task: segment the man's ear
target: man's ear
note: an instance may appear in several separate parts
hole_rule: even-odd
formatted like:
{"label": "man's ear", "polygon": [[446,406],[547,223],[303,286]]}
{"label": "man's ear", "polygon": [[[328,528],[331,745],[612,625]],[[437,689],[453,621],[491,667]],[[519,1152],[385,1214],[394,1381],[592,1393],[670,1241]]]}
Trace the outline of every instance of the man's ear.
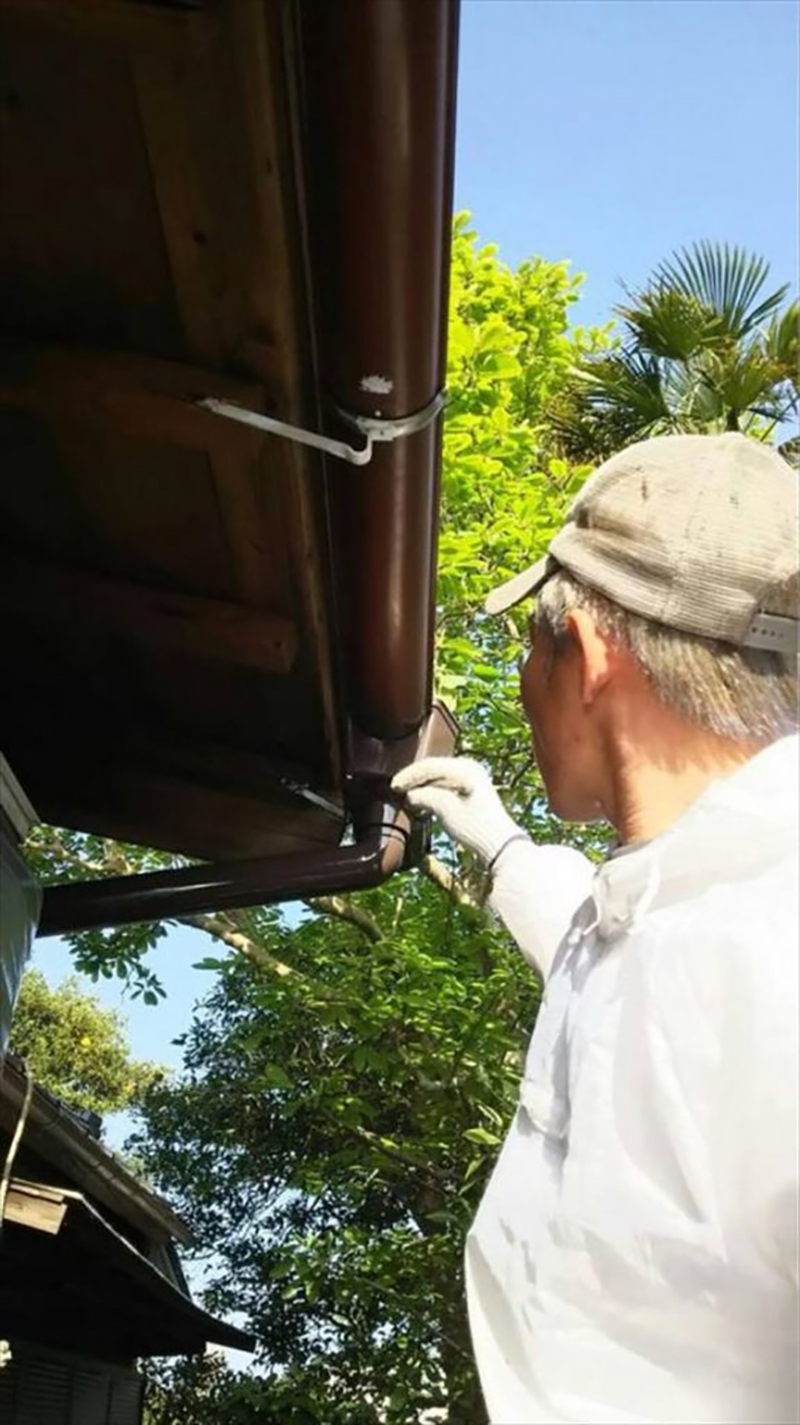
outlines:
{"label": "man's ear", "polygon": [[578,608],[569,611],[566,617],[567,631],[580,658],[581,670],[581,694],[583,705],[589,708],[614,675],[616,662],[614,646],[608,636],[599,630],[595,620],[586,610]]}

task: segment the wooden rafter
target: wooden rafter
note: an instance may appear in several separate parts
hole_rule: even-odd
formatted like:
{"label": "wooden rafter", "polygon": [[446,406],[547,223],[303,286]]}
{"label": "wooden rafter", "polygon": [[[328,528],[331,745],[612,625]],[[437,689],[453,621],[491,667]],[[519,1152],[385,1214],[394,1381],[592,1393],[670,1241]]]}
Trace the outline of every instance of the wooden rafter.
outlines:
{"label": "wooden rafter", "polygon": [[259,609],[252,610],[233,603],[182,594],[31,559],[6,557],[0,581],[0,607],[5,615],[24,615],[48,624],[78,625],[106,631],[159,655],[195,656],[219,664],[253,668],[262,672],[285,674],[291,670],[297,651],[297,631],[292,621]]}

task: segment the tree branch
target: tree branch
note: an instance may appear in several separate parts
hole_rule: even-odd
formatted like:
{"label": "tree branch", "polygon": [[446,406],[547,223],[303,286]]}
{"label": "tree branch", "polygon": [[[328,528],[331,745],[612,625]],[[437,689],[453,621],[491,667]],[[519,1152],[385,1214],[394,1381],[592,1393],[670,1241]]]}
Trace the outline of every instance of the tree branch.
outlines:
{"label": "tree branch", "polygon": [[282,978],[295,976],[302,980],[306,979],[301,973],[272,955],[263,947],[242,932],[237,930],[221,915],[188,915],[174,918],[176,922],[204,931],[260,967]]}
{"label": "tree branch", "polygon": [[97,861],[78,855],[66,848],[57,832],[53,829],[37,828],[37,833],[29,838],[26,844],[29,850],[43,854],[50,854],[64,866],[71,866],[90,872],[99,877],[105,878],[112,874],[131,874],[132,868],[121,856],[117,847],[115,855],[111,856],[106,846],[103,861]]}
{"label": "tree branch", "polygon": [[377,921],[369,912],[338,895],[329,895],[309,899],[303,902],[315,911],[347,922],[358,928],[371,942],[376,943],[382,939],[383,933]]}
{"label": "tree branch", "polygon": [[459,907],[483,916],[484,912],[483,902],[472,895],[444,865],[439,859],[430,853],[422,859],[421,868],[425,875],[448,894]]}

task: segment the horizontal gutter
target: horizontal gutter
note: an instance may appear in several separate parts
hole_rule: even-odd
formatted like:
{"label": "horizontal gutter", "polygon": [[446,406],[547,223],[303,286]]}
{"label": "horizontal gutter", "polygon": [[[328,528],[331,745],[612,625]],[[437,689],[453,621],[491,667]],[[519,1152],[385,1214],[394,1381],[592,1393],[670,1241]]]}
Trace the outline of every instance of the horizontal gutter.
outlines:
{"label": "horizontal gutter", "polygon": [[321,851],[218,863],[205,863],[176,870],[108,878],[45,888],[38,930],[38,937],[92,929],[308,898],[375,887],[403,865],[410,827],[407,816],[393,807],[378,805],[368,811],[356,844]]}

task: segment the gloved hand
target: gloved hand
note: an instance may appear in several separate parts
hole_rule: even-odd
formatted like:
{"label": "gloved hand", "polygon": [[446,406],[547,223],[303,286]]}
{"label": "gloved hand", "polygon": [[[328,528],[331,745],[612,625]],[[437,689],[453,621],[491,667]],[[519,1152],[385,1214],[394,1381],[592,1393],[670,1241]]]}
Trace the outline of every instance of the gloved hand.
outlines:
{"label": "gloved hand", "polygon": [[435,814],[452,838],[475,853],[491,867],[500,853],[511,840],[528,839],[526,834],[507,813],[486,769],[479,762],[466,758],[430,757],[413,763],[396,775],[392,783],[393,790],[405,795],[410,806]]}

